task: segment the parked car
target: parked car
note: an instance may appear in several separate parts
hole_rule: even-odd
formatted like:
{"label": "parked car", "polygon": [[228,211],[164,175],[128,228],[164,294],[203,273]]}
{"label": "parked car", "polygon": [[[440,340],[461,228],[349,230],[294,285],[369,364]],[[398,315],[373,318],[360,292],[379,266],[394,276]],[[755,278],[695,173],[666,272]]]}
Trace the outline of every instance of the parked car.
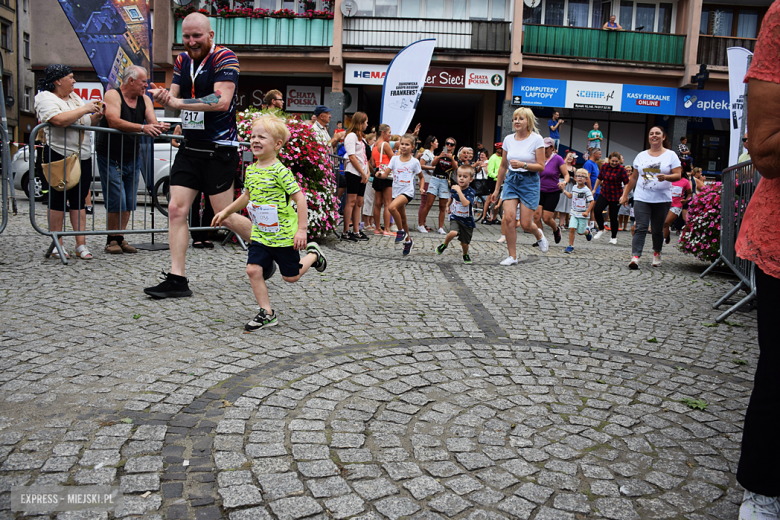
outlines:
{"label": "parked car", "polygon": [[[171,146],[169,139],[154,139],[152,167],[154,182],[149,183],[152,187],[156,185],[160,179],[168,178],[173,159],[178,149]],[[30,196],[29,173],[29,161],[30,157],[29,146],[25,145],[16,152],[12,159],[12,168],[15,190],[22,190],[29,200]],[[93,147],[93,200],[102,199],[100,180],[96,165],[94,146]],[[43,180],[36,176],[33,182],[33,191],[36,202],[44,201]],[[146,178],[142,174],[138,184],[137,193],[140,201],[146,192]],[[173,124],[180,124],[180,118],[157,118],[161,121]]]}

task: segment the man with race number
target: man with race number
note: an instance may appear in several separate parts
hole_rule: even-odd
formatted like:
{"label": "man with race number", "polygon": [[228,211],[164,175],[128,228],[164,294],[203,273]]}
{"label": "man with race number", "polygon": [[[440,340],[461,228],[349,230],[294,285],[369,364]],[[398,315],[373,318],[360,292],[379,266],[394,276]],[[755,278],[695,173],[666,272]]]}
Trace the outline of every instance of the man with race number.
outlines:
{"label": "man with race number", "polygon": [[[167,108],[181,111],[184,140],[177,153],[171,171],[169,213],[169,239],[171,255],[171,268],[159,285],[144,289],[145,293],[155,298],[173,298],[190,296],[192,292],[185,277],[185,262],[189,239],[187,219],[194,198],[200,190],[208,196],[215,213],[220,212],[233,202],[235,176],[240,161],[234,95],[239,73],[239,63],[234,53],[227,48],[214,44],[214,32],[207,17],[199,13],[192,13],[185,18],[182,25],[182,38],[186,52],[179,55],[174,64],[174,75],[170,90],[154,87],[150,92],[156,101]],[[251,222],[243,215],[233,214],[222,223],[246,241],[250,240]]]}

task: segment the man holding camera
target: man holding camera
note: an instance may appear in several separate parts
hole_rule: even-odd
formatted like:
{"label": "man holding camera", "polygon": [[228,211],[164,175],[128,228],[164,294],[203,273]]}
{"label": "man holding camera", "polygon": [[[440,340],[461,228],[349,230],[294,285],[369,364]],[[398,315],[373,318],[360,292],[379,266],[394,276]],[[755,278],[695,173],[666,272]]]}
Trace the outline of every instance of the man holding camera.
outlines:
{"label": "man holding camera", "polygon": [[550,132],[549,136],[552,140],[553,138],[555,151],[557,153],[559,146],[560,142],[560,138],[559,131],[560,127],[564,122],[564,120],[560,119],[560,115],[558,111],[554,111],[553,114],[552,119],[548,121],[548,125]]}

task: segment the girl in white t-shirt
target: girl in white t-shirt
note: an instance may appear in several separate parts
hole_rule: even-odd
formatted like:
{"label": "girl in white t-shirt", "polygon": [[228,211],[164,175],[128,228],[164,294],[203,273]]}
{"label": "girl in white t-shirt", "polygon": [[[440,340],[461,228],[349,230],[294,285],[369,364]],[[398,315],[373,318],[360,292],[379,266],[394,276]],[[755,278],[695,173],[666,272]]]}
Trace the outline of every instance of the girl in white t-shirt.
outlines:
{"label": "girl in white t-shirt", "polygon": [[414,198],[415,190],[415,177],[420,174],[422,170],[419,161],[412,155],[415,139],[411,134],[406,134],[399,139],[399,155],[393,157],[382,175],[386,177],[392,172],[393,183],[392,188],[393,200],[389,208],[391,214],[399,227],[396,237],[395,242],[404,241],[403,255],[408,255],[413,245],[413,241],[409,233],[409,227],[405,207]]}
{"label": "girl in white t-shirt", "polygon": [[652,265],[656,267],[660,266],[662,249],[664,240],[664,223],[672,203],[672,183],[681,178],[681,163],[676,153],[664,147],[666,133],[661,127],[655,126],[650,129],[649,136],[650,149],[644,151],[637,155],[634,161],[634,170],[620,200],[620,204],[627,206],[630,192],[634,189],[634,212],[636,223],[636,228],[632,241],[632,259],[628,267],[635,270],[639,268],[639,262],[644,246],[648,227],[652,228],[652,236],[654,256]]}
{"label": "girl in white t-shirt", "polygon": [[[539,174],[544,168],[545,163],[543,138],[536,132],[536,119],[530,108],[522,107],[513,112],[513,127],[516,132],[505,137],[503,144],[503,156],[497,178],[496,187],[488,202],[499,200],[499,193],[503,183],[504,189],[502,196],[504,213],[502,224],[502,232],[505,236],[509,255],[500,265],[516,265],[517,219],[524,231],[534,234],[541,252],[547,252],[549,245],[543,233],[533,222],[533,216],[538,206],[540,194],[540,179]],[[519,210],[519,219],[514,218]]]}

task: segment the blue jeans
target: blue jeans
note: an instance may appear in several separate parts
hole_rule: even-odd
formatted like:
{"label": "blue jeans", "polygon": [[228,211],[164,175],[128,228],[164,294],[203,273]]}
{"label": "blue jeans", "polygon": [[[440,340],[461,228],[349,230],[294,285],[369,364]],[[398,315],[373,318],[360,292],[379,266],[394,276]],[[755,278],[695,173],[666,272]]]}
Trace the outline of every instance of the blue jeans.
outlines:
{"label": "blue jeans", "polygon": [[140,171],[135,160],[124,163],[120,167],[120,162],[102,155],[98,154],[97,159],[102,191],[107,212],[112,213],[134,211],[136,207],[136,195]]}

